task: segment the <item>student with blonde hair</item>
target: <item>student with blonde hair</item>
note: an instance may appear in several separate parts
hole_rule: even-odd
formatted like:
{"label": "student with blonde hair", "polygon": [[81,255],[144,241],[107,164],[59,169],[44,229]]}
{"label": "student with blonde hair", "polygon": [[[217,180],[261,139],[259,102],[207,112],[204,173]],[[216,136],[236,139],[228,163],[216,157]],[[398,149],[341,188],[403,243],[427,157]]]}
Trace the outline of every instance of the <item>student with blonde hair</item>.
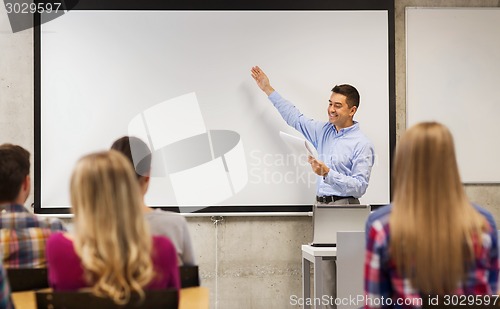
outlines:
{"label": "student with blonde hair", "polygon": [[54,290],[75,290],[89,286],[94,294],[111,298],[116,304],[126,304],[133,293],[144,296],[144,289],[181,288],[175,247],[168,238],[160,236],[151,237],[142,214],[142,198],[135,178],[135,174],[128,160],[119,152],[112,150],[88,155],[78,161],[71,177],[70,194],[75,227],[74,235],[56,233],[49,238],[47,246],[47,254],[49,273],[49,281]]}
{"label": "student with blonde hair", "polygon": [[488,211],[469,202],[462,186],[456,159],[452,135],[444,125],[434,122],[424,122],[411,127],[401,138],[397,146],[393,170],[393,203],[372,213],[367,222],[366,229],[365,290],[366,297],[365,308],[418,308],[422,306],[422,297],[436,295],[449,295],[491,295],[496,293],[499,268],[497,234],[496,225],[492,216]]}

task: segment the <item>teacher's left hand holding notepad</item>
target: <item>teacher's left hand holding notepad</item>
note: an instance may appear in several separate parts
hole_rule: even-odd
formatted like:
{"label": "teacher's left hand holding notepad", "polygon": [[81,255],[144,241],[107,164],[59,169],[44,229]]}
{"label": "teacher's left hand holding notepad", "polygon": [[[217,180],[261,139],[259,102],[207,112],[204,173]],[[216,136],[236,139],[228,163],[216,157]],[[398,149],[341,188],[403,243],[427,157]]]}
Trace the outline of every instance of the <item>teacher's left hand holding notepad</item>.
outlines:
{"label": "teacher's left hand holding notepad", "polygon": [[329,174],[327,173],[331,170],[324,164],[324,162],[318,160],[312,156],[308,156],[308,161],[311,165],[312,169],[316,174],[320,176],[325,177]]}

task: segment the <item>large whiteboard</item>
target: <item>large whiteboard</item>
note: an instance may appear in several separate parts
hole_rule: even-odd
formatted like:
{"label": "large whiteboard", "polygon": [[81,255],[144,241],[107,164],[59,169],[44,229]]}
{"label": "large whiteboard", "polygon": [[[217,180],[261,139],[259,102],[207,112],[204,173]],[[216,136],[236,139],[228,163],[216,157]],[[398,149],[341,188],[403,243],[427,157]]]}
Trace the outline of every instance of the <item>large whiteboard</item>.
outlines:
{"label": "large whiteboard", "polygon": [[487,183],[500,182],[500,145],[497,141],[500,130],[500,42],[500,8],[406,8],[407,110],[407,126],[423,121],[434,120],[441,122],[449,127],[454,137],[459,167],[462,179],[466,183]]}
{"label": "large whiteboard", "polygon": [[[294,157],[278,135],[280,131],[300,135],[284,122],[250,76],[250,68],[258,64],[268,73],[275,88],[311,118],[327,121],[327,109],[331,88],[336,84],[347,83],[355,85],[361,93],[361,104],[355,119],[375,145],[376,159],[367,193],[362,199],[363,203],[384,204],[389,202],[389,76],[388,11],[72,11],[42,26],[41,39],[41,207],[69,207],[69,193],[65,188],[76,160],[87,152],[108,149],[115,138],[132,133],[149,141],[151,148],[158,151],[174,144],[185,152],[156,154],[159,168],[167,166],[168,171],[154,171],[159,177],[153,177],[146,203],[152,206],[182,205],[187,206],[237,206],[310,205],[314,203],[316,179],[305,159]],[[178,155],[176,163],[169,165],[172,156]]]}

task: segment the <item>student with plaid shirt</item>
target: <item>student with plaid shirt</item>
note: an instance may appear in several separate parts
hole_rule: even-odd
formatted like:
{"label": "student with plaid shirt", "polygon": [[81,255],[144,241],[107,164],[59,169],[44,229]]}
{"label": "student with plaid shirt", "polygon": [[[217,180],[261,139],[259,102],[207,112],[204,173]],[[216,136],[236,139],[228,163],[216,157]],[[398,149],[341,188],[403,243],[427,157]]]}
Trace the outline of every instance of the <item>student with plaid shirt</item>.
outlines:
{"label": "student with plaid shirt", "polygon": [[392,204],[376,211],[369,216],[366,226],[365,290],[365,308],[421,308],[424,301],[429,304],[427,297],[444,301],[452,295],[496,295],[499,269],[497,232],[495,221],[490,213],[482,208],[469,202],[463,188],[460,178],[451,134],[445,126],[433,121],[416,125],[408,130],[402,137],[397,146],[393,172],[394,194]]}
{"label": "student with plaid shirt", "polygon": [[46,267],[45,248],[46,241],[53,231],[64,231],[66,230],[61,221],[57,219],[40,218],[30,213],[23,205],[29,196],[31,184],[30,183],[30,169],[29,152],[20,146],[9,144],[0,145],[0,248],[3,253],[3,267],[8,268],[39,268]]}

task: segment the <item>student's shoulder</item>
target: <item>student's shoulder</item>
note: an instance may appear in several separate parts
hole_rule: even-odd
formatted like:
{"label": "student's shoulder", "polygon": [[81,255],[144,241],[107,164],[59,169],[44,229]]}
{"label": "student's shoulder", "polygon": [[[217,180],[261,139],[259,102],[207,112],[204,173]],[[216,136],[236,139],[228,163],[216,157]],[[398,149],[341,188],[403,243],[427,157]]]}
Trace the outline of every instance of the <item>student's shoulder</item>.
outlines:
{"label": "student's shoulder", "polygon": [[166,236],[162,235],[153,235],[152,238],[153,247],[156,248],[166,248],[168,249],[173,248],[175,252],[175,247],[171,240]]}
{"label": "student's shoulder", "polygon": [[56,250],[60,251],[61,250],[66,250],[69,248],[73,249],[73,241],[72,237],[68,233],[62,232],[55,232],[51,234],[47,240],[47,242],[46,246],[48,251]]}
{"label": "student's shoulder", "polygon": [[59,218],[55,217],[50,217],[26,212],[22,214],[25,215],[24,220],[27,220],[31,222],[26,225],[30,225],[34,227],[47,228],[53,231],[66,231],[65,225],[64,224]]}
{"label": "student's shoulder", "polygon": [[53,231],[65,231],[67,230],[65,226],[65,225],[61,219],[53,217],[48,217],[50,218],[46,218],[46,222],[49,228]]}
{"label": "student's shoulder", "polygon": [[66,233],[62,232],[56,232],[51,234],[46,243],[46,249],[45,247],[48,268],[53,270],[51,272],[58,273],[63,273],[68,272],[68,274],[73,272],[80,263],[80,259],[75,249],[75,246],[73,242],[72,236]]}
{"label": "student's shoulder", "polygon": [[165,258],[169,256],[176,258],[177,256],[176,248],[175,247],[171,240],[167,237],[162,235],[156,235],[152,236],[152,242],[153,248],[157,255]]}
{"label": "student's shoulder", "polygon": [[60,242],[71,243],[73,242],[73,236],[72,236],[68,233],[64,231],[53,232],[49,237],[48,240],[56,242]]}
{"label": "student's shoulder", "polygon": [[389,219],[392,209],[392,205],[385,205],[372,212],[366,221],[365,230],[366,243],[370,245],[371,250],[375,244],[382,247],[387,245],[389,236]]}
{"label": "student's shoulder", "polygon": [[475,203],[471,203],[472,206],[480,213],[484,216],[487,217],[492,217],[492,215],[490,211],[489,211],[485,208]]}
{"label": "student's shoulder", "polygon": [[152,211],[145,214],[145,218],[151,220],[160,220],[168,222],[181,222],[185,223],[186,219],[181,214],[174,212],[170,211],[166,211],[158,209],[156,209]]}
{"label": "student's shoulder", "polygon": [[497,229],[494,217],[493,216],[490,211],[489,211],[481,206],[478,205],[474,203],[472,203],[472,206],[482,215],[483,215],[493,230],[495,230]]}
{"label": "student's shoulder", "polygon": [[366,225],[367,231],[374,223],[375,222],[379,222],[383,225],[387,223],[389,217],[392,210],[392,204],[388,204],[390,205],[386,205],[382,206],[371,212],[367,220]]}
{"label": "student's shoulder", "polygon": [[392,204],[390,204],[378,208],[375,210],[371,212],[366,221],[365,228],[365,232],[368,234],[370,230],[374,229],[382,231],[387,229],[389,222],[389,218],[391,214],[392,208]]}
{"label": "student's shoulder", "polygon": [[10,211],[7,211],[0,214],[0,220],[1,228],[9,228],[13,229],[28,228],[36,228],[49,229],[52,231],[66,231],[65,226],[60,219],[51,217],[46,217],[34,214],[25,209],[24,206],[18,205],[13,205]]}

